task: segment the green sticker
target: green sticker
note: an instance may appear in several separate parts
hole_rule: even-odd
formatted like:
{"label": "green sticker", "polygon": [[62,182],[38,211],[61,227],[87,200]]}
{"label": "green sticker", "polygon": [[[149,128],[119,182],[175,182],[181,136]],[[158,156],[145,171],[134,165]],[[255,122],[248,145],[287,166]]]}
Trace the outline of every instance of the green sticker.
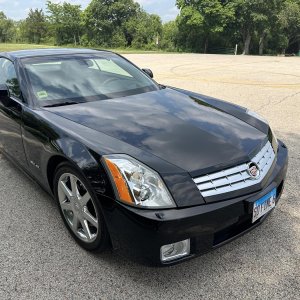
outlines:
{"label": "green sticker", "polygon": [[41,99],[49,97],[48,96],[48,95],[46,91],[39,91],[41,92],[37,92],[37,96]]}

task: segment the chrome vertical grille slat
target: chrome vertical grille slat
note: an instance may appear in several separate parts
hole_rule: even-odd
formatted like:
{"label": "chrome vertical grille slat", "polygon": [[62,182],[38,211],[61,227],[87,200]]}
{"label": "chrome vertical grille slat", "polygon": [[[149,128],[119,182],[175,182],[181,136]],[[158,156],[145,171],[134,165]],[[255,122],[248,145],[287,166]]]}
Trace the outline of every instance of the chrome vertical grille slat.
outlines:
{"label": "chrome vertical grille slat", "polygon": [[207,197],[217,195],[234,191],[248,187],[260,183],[269,171],[273,163],[275,158],[275,154],[272,147],[271,143],[267,142],[266,144],[257,155],[256,154],[250,162],[256,163],[260,169],[260,175],[259,179],[253,179],[248,172],[248,163],[245,163],[238,166],[199,177],[193,179],[195,183],[200,191],[203,197]]}

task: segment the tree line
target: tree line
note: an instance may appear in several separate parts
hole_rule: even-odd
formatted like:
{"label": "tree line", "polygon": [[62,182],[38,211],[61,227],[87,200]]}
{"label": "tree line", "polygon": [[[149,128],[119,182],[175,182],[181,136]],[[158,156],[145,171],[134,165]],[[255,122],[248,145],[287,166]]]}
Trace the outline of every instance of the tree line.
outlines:
{"label": "tree line", "polygon": [[237,44],[244,54],[275,54],[289,52],[298,52],[300,49],[300,0],[202,0],[177,0],[177,5],[181,10],[180,16],[176,20],[178,31],[176,39],[176,43],[182,47],[191,51],[201,52],[208,52],[220,48],[230,48]]}
{"label": "tree line", "polygon": [[235,46],[238,45],[238,52],[246,54],[261,54],[296,53],[300,52],[300,0],[177,0],[176,4],[180,11],[179,15],[175,20],[163,24],[161,19],[158,15],[146,13],[140,5],[132,0],[92,0],[86,9],[82,10],[80,5],[74,5],[67,2],[59,3],[47,2],[45,12],[41,9],[31,9],[26,19],[18,21],[13,21],[0,11],[0,42],[29,43],[35,44],[72,45],[86,47],[121,48],[129,48],[149,50],[160,49],[170,51],[210,53],[233,53]]}

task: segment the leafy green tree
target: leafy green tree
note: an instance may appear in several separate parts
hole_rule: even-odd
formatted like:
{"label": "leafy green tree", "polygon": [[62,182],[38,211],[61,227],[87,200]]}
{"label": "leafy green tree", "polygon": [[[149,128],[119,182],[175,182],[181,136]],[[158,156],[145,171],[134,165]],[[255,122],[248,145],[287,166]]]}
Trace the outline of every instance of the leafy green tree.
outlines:
{"label": "leafy green tree", "polygon": [[[137,13],[140,8],[139,4],[134,2],[133,0],[92,0],[87,8],[84,13],[84,22],[86,30],[87,39],[93,44],[98,45],[111,46],[113,37],[116,32],[120,38],[121,32],[126,37],[126,31],[122,25],[131,19],[131,18],[136,17]],[[122,37],[120,40],[125,41]]]}
{"label": "leafy green tree", "polygon": [[242,38],[243,42],[243,54],[250,55],[250,49],[253,38],[257,35],[259,42],[259,54],[263,54],[266,38],[272,34],[272,31],[277,30],[278,16],[283,0],[267,0],[269,1],[261,0],[233,0],[232,4],[234,8],[235,12],[235,17],[234,22],[237,30]]}
{"label": "leafy green tree", "polygon": [[178,28],[176,21],[170,21],[164,24],[163,23],[162,31],[162,35],[161,48],[171,51],[175,51],[176,49],[177,44]]}
{"label": "leafy green tree", "polygon": [[283,0],[269,0],[268,2],[260,0],[258,4],[259,4],[257,12],[255,15],[256,26],[256,31],[259,38],[259,55],[263,55],[264,53],[266,43],[269,38],[274,34],[280,30],[278,22],[278,15],[280,11],[281,7],[283,3]]}
{"label": "leafy green tree", "polygon": [[48,19],[50,23],[50,29],[55,37],[56,43],[58,45],[73,43],[76,45],[80,42],[80,37],[82,33],[81,6],[79,5],[73,5],[67,2],[61,3],[54,3],[48,0],[47,5]]}
{"label": "leafy green tree", "polygon": [[29,42],[30,43],[40,44],[42,38],[45,37],[47,30],[46,19],[42,9],[30,9],[28,16],[24,22],[23,27],[23,33]]}
{"label": "leafy green tree", "polygon": [[281,26],[283,34],[286,40],[285,46],[283,52],[285,52],[285,49],[289,47],[294,46],[294,50],[298,51],[299,53],[300,49],[300,1],[286,1],[284,4],[283,8],[280,12],[278,18],[279,18],[279,22]]}
{"label": "leafy green tree", "polygon": [[177,5],[181,12],[179,19],[179,27],[185,32],[190,30],[193,37],[197,37],[197,35],[201,35],[204,42],[204,53],[206,53],[208,49],[209,44],[209,40],[214,34],[223,32],[228,22],[232,19],[234,15],[234,11],[230,5],[230,1],[222,0],[177,0]]}
{"label": "leafy green tree", "polygon": [[131,46],[134,48],[143,48],[148,47],[150,50],[158,46],[156,43],[159,42],[162,32],[162,24],[161,20],[159,16],[154,14],[149,15],[144,11],[141,10],[135,18],[130,18],[127,22],[123,24],[123,30],[124,30],[127,42],[127,46]]}
{"label": "leafy green tree", "polygon": [[1,10],[0,12],[0,42],[8,42],[13,40],[15,35],[15,29],[14,22],[6,17],[6,16]]}

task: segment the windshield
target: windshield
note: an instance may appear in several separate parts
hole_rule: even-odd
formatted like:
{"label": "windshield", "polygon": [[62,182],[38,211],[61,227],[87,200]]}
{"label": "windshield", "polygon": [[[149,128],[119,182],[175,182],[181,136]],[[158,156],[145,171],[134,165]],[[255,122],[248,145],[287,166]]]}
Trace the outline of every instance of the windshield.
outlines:
{"label": "windshield", "polygon": [[69,56],[64,55],[56,56],[49,56],[30,58],[22,60],[29,78],[33,93],[38,102],[42,106],[52,106],[62,104],[68,104],[122,97],[158,90],[159,88],[148,76],[135,67],[130,63],[117,55],[100,53],[98,54],[81,54]]}

